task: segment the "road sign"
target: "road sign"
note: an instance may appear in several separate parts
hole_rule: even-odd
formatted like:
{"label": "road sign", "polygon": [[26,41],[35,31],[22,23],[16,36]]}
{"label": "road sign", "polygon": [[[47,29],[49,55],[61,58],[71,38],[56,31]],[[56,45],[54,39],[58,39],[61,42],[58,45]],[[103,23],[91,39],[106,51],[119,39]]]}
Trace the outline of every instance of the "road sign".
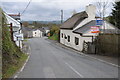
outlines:
{"label": "road sign", "polygon": [[100,31],[99,32],[99,27],[97,26],[91,26],[91,33],[99,33]]}
{"label": "road sign", "polygon": [[13,35],[17,38],[16,39],[15,41],[19,41],[24,40],[23,38],[23,34],[21,33],[19,34],[17,34]]}
{"label": "road sign", "polygon": [[96,25],[99,26],[103,25],[103,20],[96,20]]}

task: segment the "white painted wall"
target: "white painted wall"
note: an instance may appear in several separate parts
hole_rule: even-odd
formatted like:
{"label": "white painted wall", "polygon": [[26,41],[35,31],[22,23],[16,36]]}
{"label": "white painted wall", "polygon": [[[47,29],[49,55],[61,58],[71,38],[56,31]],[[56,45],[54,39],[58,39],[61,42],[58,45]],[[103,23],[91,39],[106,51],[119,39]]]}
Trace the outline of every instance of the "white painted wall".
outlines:
{"label": "white painted wall", "polygon": [[33,32],[33,37],[42,37],[43,32],[38,29],[34,31]]}
{"label": "white painted wall", "polygon": [[49,31],[51,30],[46,30],[46,35]]}
{"label": "white painted wall", "polygon": [[[68,30],[62,29],[60,31],[60,43],[64,44],[65,45],[73,48],[77,50],[82,51],[83,49],[83,43],[84,41],[88,42],[92,42],[92,37],[83,37],[78,34],[73,33],[72,30]],[[63,39],[62,37],[62,33],[66,35],[67,37],[69,34],[70,38],[70,42],[68,42],[68,39],[65,39],[63,34]],[[79,45],[76,45],[75,42],[75,37],[79,38]]]}

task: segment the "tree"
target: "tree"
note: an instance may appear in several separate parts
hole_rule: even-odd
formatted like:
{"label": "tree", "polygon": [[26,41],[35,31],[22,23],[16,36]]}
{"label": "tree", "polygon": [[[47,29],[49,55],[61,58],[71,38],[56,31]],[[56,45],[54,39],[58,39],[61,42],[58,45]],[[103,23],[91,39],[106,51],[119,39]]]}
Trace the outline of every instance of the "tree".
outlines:
{"label": "tree", "polygon": [[30,23],[26,22],[21,23],[25,26],[23,27],[28,27],[30,25],[28,24]]}
{"label": "tree", "polygon": [[114,25],[120,29],[120,0],[119,2],[115,2],[114,5],[113,3],[114,9],[112,9],[112,14],[111,12],[112,15],[110,19],[110,22]]}
{"label": "tree", "polygon": [[59,33],[59,29],[61,29],[57,26],[53,25],[50,30],[50,36],[52,36],[54,34],[58,34]]}
{"label": "tree", "polygon": [[106,11],[110,4],[108,1],[103,1],[99,0],[96,2],[97,10],[97,15],[103,19],[104,19],[106,15]]}

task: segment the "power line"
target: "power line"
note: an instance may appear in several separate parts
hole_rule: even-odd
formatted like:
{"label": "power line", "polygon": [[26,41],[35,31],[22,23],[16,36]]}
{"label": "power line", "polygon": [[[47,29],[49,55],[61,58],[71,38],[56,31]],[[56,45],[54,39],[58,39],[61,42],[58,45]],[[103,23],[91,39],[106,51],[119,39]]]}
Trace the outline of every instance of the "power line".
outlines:
{"label": "power line", "polygon": [[30,0],[26,7],[21,14],[21,16],[24,14],[30,4],[32,0]]}

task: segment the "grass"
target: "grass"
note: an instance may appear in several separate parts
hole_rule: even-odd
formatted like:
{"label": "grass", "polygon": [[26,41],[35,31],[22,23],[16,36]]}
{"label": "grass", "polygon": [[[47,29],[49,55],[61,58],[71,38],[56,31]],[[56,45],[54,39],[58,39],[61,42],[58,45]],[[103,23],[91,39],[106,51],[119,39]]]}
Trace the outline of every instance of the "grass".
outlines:
{"label": "grass", "polygon": [[58,34],[53,34],[53,36],[49,36],[48,39],[54,40],[58,41]]}
{"label": "grass", "polygon": [[21,68],[28,57],[28,55],[26,54],[22,54],[20,59],[18,59],[19,63],[17,65],[13,64],[15,65],[9,65],[9,67],[6,72],[5,75],[4,73],[2,77],[4,78],[8,78],[12,76]]}

